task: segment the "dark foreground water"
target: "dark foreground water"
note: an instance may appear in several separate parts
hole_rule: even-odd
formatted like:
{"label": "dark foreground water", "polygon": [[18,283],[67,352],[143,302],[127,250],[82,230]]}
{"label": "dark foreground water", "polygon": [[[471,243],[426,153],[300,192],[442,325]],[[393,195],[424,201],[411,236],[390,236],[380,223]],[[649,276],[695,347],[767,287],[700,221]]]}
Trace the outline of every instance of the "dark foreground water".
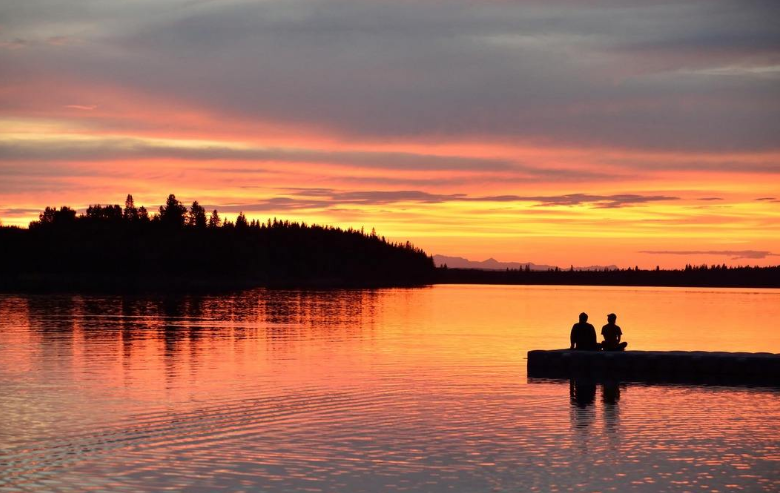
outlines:
{"label": "dark foreground water", "polygon": [[632,349],[738,350],[780,352],[780,290],[438,286],[424,289],[357,291],[251,291],[228,296],[149,297],[47,296],[0,295],[0,491],[306,491],[343,492],[708,491],[780,491],[780,390],[771,388],[624,384],[607,386],[527,378],[525,354],[528,349],[564,347],[577,313],[587,309],[598,328],[614,310]]}

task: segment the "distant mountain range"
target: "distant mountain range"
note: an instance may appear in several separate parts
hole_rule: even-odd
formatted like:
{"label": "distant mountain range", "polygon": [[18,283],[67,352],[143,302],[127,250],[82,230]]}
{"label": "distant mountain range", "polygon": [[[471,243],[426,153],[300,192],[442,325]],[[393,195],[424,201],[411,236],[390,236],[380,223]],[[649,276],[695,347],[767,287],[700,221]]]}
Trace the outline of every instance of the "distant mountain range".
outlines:
{"label": "distant mountain range", "polygon": [[[525,269],[527,265],[530,270],[539,271],[545,271],[556,268],[556,266],[540,264],[536,264],[529,262],[501,262],[492,258],[482,261],[472,261],[465,258],[440,255],[437,254],[432,257],[437,267],[446,264],[448,268],[476,269],[483,270]],[[614,269],[618,269],[614,264],[607,266],[596,266],[574,267],[575,270],[582,271],[604,270],[605,268]]]}

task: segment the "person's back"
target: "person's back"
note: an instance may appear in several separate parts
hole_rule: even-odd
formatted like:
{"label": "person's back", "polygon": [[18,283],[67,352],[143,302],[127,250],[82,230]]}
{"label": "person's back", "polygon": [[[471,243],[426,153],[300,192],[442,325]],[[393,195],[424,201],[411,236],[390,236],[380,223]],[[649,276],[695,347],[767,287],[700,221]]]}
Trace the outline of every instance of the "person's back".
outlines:
{"label": "person's back", "polygon": [[621,342],[622,334],[621,328],[615,324],[616,320],[616,315],[613,313],[608,315],[608,323],[602,327],[601,333],[604,338],[604,340],[601,345],[604,350],[615,350],[620,351],[624,350],[627,345],[627,342]]}
{"label": "person's back", "polygon": [[571,331],[570,339],[571,345],[570,349],[585,350],[598,350],[599,346],[597,342],[595,329],[592,324],[588,323],[587,322],[588,317],[586,313],[581,313],[579,317],[579,322],[574,324]]}

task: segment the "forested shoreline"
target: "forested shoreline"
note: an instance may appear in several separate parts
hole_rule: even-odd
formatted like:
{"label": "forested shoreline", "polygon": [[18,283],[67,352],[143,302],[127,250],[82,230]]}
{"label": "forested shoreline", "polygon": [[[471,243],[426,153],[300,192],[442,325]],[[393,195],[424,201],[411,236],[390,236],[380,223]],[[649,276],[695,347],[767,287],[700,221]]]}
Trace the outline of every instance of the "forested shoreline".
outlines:
{"label": "forested shoreline", "polygon": [[277,220],[249,221],[242,213],[233,221],[223,220],[215,209],[209,213],[195,201],[188,209],[172,194],[154,215],[143,207],[137,207],[129,194],[124,205],[92,205],[82,215],[70,207],[46,208],[28,228],[0,227],[0,290],[89,290],[130,291],[154,289],[178,289],[245,288],[261,286],[318,287],[365,287],[425,285],[434,282],[435,269],[432,257],[409,243],[393,243],[372,232]]}
{"label": "forested shoreline", "polygon": [[542,271],[515,269],[501,270],[451,269],[441,267],[437,269],[436,282],[442,284],[486,284],[509,285],[585,285],[608,286],[705,287],[751,287],[780,288],[780,266],[758,267],[744,266],[732,267],[724,265],[689,265],[684,268],[671,270],[653,269],[648,270],[636,268],[593,270],[553,269]]}
{"label": "forested shoreline", "polygon": [[493,270],[436,268],[432,257],[409,243],[393,243],[372,232],[270,219],[266,223],[248,219],[241,212],[235,221],[223,220],[216,209],[208,213],[196,200],[187,208],[172,193],[154,214],[136,204],[129,194],[124,205],[92,205],[82,214],[69,207],[47,207],[28,228],[0,227],[0,291],[98,291],[127,292],[157,290],[177,291],[239,289],[258,287],[386,287],[437,284],[577,285],[742,287],[780,287],[780,266],[762,267],[714,265],[687,266],[676,270],[609,269],[599,270],[552,269],[543,271],[524,269]]}

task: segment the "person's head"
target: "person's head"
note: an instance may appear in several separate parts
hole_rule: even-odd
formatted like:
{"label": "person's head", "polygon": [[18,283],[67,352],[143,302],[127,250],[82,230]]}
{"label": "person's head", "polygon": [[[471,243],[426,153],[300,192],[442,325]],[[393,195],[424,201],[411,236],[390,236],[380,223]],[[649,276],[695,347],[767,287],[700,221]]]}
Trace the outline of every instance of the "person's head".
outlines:
{"label": "person's head", "polygon": [[610,313],[607,317],[609,323],[615,323],[617,317],[616,316],[614,313]]}
{"label": "person's head", "polygon": [[588,321],[588,315],[584,312],[582,312],[579,316],[579,322],[583,323]]}

